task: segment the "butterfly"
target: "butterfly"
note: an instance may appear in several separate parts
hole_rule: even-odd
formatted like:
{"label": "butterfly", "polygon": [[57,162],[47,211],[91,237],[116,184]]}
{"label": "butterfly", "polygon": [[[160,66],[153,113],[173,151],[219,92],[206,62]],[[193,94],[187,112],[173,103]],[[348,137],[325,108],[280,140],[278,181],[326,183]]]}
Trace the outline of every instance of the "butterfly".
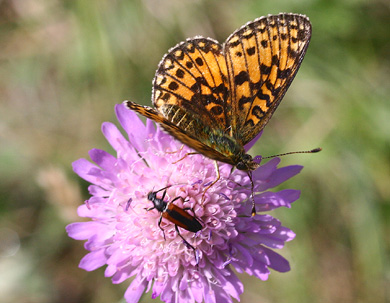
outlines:
{"label": "butterfly", "polygon": [[[126,106],[144,116],[157,122],[170,134],[196,151],[214,160],[230,164],[241,170],[246,171],[252,182],[252,200],[253,198],[253,183],[250,172],[259,167],[259,163],[246,153],[244,146],[256,137],[263,129],[280,103],[297,72],[305,55],[311,36],[311,25],[309,19],[303,15],[288,13],[262,17],[246,24],[231,34],[223,44],[212,39],[199,36],[187,40],[170,49],[160,62],[153,83],[152,101],[155,108],[140,105],[130,101],[123,101]],[[253,199],[252,216],[256,213]]]}

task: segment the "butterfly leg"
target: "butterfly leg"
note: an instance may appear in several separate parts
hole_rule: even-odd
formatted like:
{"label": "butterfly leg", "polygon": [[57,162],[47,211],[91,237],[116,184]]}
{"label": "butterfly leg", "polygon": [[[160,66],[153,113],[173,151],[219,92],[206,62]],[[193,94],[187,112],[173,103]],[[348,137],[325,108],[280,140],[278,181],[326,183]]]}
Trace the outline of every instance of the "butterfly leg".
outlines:
{"label": "butterfly leg", "polygon": [[218,163],[217,161],[214,161],[215,168],[217,176],[217,177],[212,183],[207,186],[202,195],[202,200],[201,200],[203,203],[205,195],[208,190],[220,179],[220,174],[219,170]]}
{"label": "butterfly leg", "polygon": [[172,163],[173,164],[175,164],[181,161],[187,157],[187,156],[191,155],[200,154],[197,152],[190,152],[192,153],[187,153],[180,159]]}
{"label": "butterfly leg", "polygon": [[254,198],[254,185],[252,177],[252,172],[250,171],[246,172],[248,173],[248,177],[250,178],[251,184],[251,194],[252,204],[252,208],[251,215],[254,216],[256,215],[255,201]]}
{"label": "butterfly leg", "polygon": [[182,151],[184,147],[184,144],[182,145],[181,146],[178,150],[174,151],[166,151],[167,154],[172,154]]}

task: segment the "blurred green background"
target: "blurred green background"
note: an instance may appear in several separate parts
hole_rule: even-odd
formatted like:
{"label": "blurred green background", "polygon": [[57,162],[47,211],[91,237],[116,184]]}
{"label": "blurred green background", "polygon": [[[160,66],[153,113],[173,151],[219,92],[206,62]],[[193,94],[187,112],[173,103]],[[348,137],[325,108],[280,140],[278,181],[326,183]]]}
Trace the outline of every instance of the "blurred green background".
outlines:
{"label": "blurred green background", "polygon": [[[89,0],[68,1],[60,0],[0,0],[0,284],[1,302],[60,302],[123,302],[123,294],[128,284],[112,285],[110,280],[103,277],[103,269],[88,273],[76,267],[85,253],[82,242],[69,239],[63,229],[68,223],[78,221],[75,208],[88,198],[87,184],[71,171],[71,161],[88,156],[88,150],[95,147],[112,151],[100,131],[102,121],[116,122],[113,106],[126,98],[150,106],[151,84],[157,64],[169,48],[188,37],[202,35],[224,41],[230,33],[245,23],[263,15],[285,12],[303,13],[309,16],[313,27],[312,41],[300,70],[285,98],[252,153],[266,155],[321,146],[324,150],[318,154],[283,157],[282,164],[300,164],[306,166],[301,174],[286,183],[286,187],[302,189],[301,198],[289,209],[282,209],[272,213],[298,234],[280,253],[291,261],[291,271],[285,274],[273,272],[265,283],[242,274],[246,289],[240,302],[390,302],[389,238],[390,228],[390,85],[390,2],[386,0],[316,0],[237,1],[229,0],[206,1],[172,0],[117,1]],[[154,302],[147,293],[141,302]]]}

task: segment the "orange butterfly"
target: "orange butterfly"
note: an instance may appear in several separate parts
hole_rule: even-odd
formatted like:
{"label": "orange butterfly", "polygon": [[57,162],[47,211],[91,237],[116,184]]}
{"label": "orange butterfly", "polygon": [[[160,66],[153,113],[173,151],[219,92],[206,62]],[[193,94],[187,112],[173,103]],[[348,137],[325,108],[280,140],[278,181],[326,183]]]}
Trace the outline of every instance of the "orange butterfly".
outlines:
{"label": "orange butterfly", "polygon": [[[278,106],[295,76],[306,52],[311,36],[311,25],[308,18],[303,15],[282,13],[278,15],[269,15],[250,22],[234,32],[223,45],[212,39],[200,37],[188,39],[169,50],[160,63],[153,82],[152,100],[155,108],[143,106],[130,101],[124,101],[126,106],[142,115],[159,123],[168,132],[182,142],[200,153],[212,159],[230,164],[241,170],[247,171],[250,178],[252,170],[258,169],[259,165],[244,149],[245,145],[253,139],[265,126]],[[253,200],[252,214],[256,213]]]}

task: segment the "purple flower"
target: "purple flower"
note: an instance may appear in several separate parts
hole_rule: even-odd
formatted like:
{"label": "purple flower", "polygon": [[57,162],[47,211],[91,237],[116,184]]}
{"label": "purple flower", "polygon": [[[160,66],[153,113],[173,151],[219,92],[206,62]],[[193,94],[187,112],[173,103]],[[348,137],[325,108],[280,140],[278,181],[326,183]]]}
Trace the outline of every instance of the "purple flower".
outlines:
{"label": "purple flower", "polygon": [[[232,297],[238,300],[244,286],[233,271],[245,272],[262,280],[267,280],[271,268],[282,273],[290,269],[288,261],[274,251],[283,247],[284,243],[293,239],[296,235],[273,217],[264,213],[281,206],[288,207],[299,198],[300,191],[289,189],[276,192],[267,191],[300,172],[301,166],[276,167],[281,160],[274,158],[253,172],[256,208],[261,213],[251,217],[251,184],[247,173],[239,170],[231,171],[231,165],[219,163],[221,179],[207,191],[202,199],[205,188],[217,178],[213,161],[202,155],[193,155],[182,158],[191,150],[157,128],[148,120],[145,126],[136,114],[121,105],[116,105],[116,111],[119,122],[128,135],[127,140],[112,123],[104,123],[101,130],[116,152],[116,156],[95,148],[88,153],[96,165],[84,159],[73,162],[74,171],[81,177],[91,183],[89,190],[91,197],[78,208],[78,216],[92,218],[87,222],[72,223],[66,228],[70,237],[79,240],[87,240],[85,247],[89,252],[81,261],[79,266],[89,272],[107,264],[105,276],[112,278],[113,283],[120,283],[134,276],[125,294],[126,302],[138,302],[143,293],[152,289],[152,298],[160,297],[163,302],[232,302]],[[187,242],[196,249],[196,254],[178,235],[173,223],[164,218],[161,224],[162,232],[158,224],[161,213],[155,210],[146,211],[154,205],[147,197],[149,192],[156,191],[169,185],[164,201],[168,202],[179,196],[184,199],[178,199],[173,203],[181,208],[192,208],[194,213],[187,211],[201,223],[203,228],[195,233],[179,227],[180,233]],[[156,194],[161,200],[163,191]]]}

